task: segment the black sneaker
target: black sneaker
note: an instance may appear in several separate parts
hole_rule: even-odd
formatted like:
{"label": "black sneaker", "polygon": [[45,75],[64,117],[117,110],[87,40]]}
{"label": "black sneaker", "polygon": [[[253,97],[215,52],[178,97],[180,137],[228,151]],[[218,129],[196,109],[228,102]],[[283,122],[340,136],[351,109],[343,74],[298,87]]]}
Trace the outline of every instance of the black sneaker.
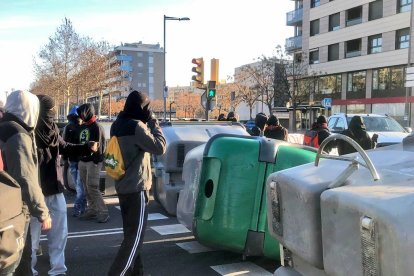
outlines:
{"label": "black sneaker", "polygon": [[96,221],[99,223],[106,223],[109,219],[110,218],[109,214],[98,214],[96,217]]}

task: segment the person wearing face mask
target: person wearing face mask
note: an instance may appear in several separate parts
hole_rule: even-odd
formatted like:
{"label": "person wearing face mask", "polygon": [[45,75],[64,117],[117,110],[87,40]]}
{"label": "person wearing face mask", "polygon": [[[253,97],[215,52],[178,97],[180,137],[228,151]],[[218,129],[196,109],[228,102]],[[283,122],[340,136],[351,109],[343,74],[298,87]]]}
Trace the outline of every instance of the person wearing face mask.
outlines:
{"label": "person wearing face mask", "polygon": [[125,166],[125,173],[121,179],[115,181],[115,186],[119,200],[123,223],[124,239],[110,268],[108,275],[112,276],[127,275],[143,275],[143,265],[141,259],[141,249],[144,238],[148,212],[146,207],[149,200],[149,193],[152,183],[152,177],[150,159],[150,154],[160,155],[164,153],[166,148],[166,141],[157,120],[153,116],[151,111],[149,98],[143,93],[134,91],[129,94],[123,110],[112,125],[110,133],[111,137],[116,136],[118,140]]}
{"label": "person wearing face mask", "polygon": [[[52,226],[51,230],[47,232],[47,238],[50,266],[49,275],[65,275],[67,269],[65,265],[65,255],[64,253],[68,234],[67,219],[67,210],[65,198],[63,193],[64,189],[62,172],[60,164],[60,154],[73,156],[80,155],[86,155],[97,150],[97,144],[92,142],[84,144],[72,144],[65,142],[59,134],[59,129],[54,121],[55,113],[54,109],[55,105],[53,99],[46,95],[37,95],[40,102],[40,112],[35,131],[35,136],[37,148],[38,162],[40,183],[47,206],[51,212],[52,220]],[[39,222],[33,219],[30,224],[32,243],[32,267],[33,275],[39,275],[35,268],[37,261],[36,251],[38,250],[40,241],[41,229]]]}
{"label": "person wearing face mask", "polygon": [[32,243],[29,229],[30,215],[36,218],[41,224],[42,230],[49,230],[53,224],[39,183],[38,174],[38,165],[36,147],[34,137],[34,130],[38,119],[39,111],[39,100],[35,95],[26,91],[18,90],[13,92],[8,96],[4,116],[0,120],[0,147],[6,172],[15,179],[21,188],[24,205],[24,211],[27,215],[27,221],[24,233],[21,242],[24,246],[17,260],[4,271],[1,273],[9,273],[13,275],[21,275],[28,276],[32,275],[31,266]]}
{"label": "person wearing face mask", "polygon": [[80,157],[78,168],[81,182],[83,185],[87,201],[87,207],[84,213],[78,217],[82,220],[94,220],[100,223],[106,223],[109,219],[108,207],[106,206],[99,188],[100,174],[106,145],[104,128],[96,121],[95,110],[92,104],[87,103],[80,106],[77,110],[77,112],[83,123],[80,127],[78,135],[80,144],[86,143],[90,141],[98,142],[98,151],[92,154]]}

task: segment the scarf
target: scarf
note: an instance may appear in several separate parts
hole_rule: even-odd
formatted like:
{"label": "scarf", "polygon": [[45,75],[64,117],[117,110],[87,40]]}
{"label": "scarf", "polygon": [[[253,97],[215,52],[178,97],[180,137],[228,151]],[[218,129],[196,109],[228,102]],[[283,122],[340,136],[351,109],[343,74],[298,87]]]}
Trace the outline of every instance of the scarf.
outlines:
{"label": "scarf", "polygon": [[96,122],[97,118],[96,115],[93,115],[89,121],[83,123],[86,125],[90,125]]}

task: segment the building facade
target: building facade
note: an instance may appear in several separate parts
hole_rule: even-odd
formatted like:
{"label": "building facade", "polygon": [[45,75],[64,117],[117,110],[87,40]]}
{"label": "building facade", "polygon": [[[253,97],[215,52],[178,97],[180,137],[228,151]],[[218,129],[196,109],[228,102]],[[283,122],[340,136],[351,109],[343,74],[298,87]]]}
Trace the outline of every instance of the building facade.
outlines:
{"label": "building facade", "polygon": [[309,69],[320,74],[315,90],[328,98],[332,98],[332,113],[340,112],[355,113],[372,113],[389,114],[399,121],[403,126],[412,126],[414,111],[412,92],[404,87],[405,79],[405,69],[414,59],[413,31],[411,27],[414,21],[412,14],[412,0],[295,0],[295,9],[287,14],[287,25],[294,27],[294,36],[286,39],[286,50],[292,54],[296,60],[301,60],[309,64]]}
{"label": "building facade", "polygon": [[159,99],[163,99],[164,57],[163,48],[158,44],[144,44],[141,42],[136,43],[125,43],[120,46],[115,47],[114,50],[117,60],[121,63],[120,68],[122,72],[122,77],[126,79],[125,86],[120,89],[122,91],[121,96],[126,97],[130,91],[137,90],[148,94],[151,100]]}

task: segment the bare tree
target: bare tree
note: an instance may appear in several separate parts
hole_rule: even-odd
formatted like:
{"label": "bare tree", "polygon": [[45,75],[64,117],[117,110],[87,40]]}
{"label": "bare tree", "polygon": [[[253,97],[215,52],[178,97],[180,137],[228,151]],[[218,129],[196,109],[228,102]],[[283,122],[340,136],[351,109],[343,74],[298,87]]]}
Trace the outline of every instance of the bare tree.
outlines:
{"label": "bare tree", "polygon": [[[296,110],[298,106],[313,99],[317,91],[316,90],[318,80],[322,73],[312,71],[307,61],[306,56],[302,56],[300,59],[290,58],[282,49],[279,44],[276,48],[276,58],[277,60],[274,72],[274,82],[273,86],[274,90],[274,102],[275,106],[286,106],[287,102],[291,106],[294,114],[296,114]],[[296,131],[296,124],[293,124],[293,131]]]}
{"label": "bare tree", "polygon": [[233,85],[235,94],[235,101],[234,105],[236,106],[240,104],[240,103],[244,103],[248,106],[249,110],[249,118],[252,119],[252,114],[254,105],[256,104],[260,96],[257,91],[258,90],[253,89],[252,79],[250,73],[246,70],[241,67],[241,68],[236,69],[236,73],[234,77],[228,77],[228,81],[234,79]]}
{"label": "bare tree", "polygon": [[63,101],[65,105],[65,113],[67,114],[69,108],[70,98],[73,93],[73,89],[74,85],[73,80],[79,69],[79,55],[82,48],[82,39],[75,31],[70,20],[65,18],[61,26],[58,27],[54,35],[49,38],[49,42],[40,50],[39,59],[35,64],[35,72],[38,80],[40,80],[43,75],[48,75],[53,79],[54,87],[58,88],[57,92],[63,94]]}

